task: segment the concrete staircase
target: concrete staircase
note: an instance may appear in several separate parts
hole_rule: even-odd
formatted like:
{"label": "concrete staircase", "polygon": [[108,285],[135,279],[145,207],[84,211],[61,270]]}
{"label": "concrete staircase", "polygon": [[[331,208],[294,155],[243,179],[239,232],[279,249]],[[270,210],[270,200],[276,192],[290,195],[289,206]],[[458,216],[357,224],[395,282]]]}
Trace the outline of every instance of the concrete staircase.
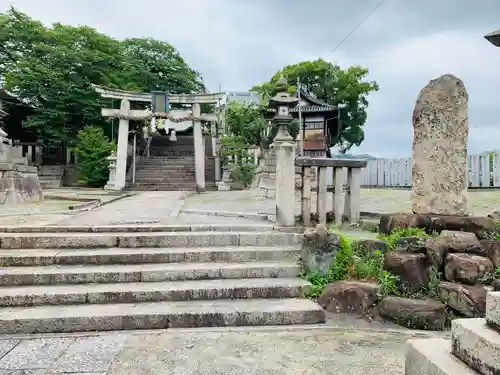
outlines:
{"label": "concrete staircase", "polygon": [[[196,191],[194,148],[194,141],[192,136],[181,135],[175,142],[169,140],[169,137],[163,136],[155,136],[150,144],[150,157],[143,157],[137,165],[136,172],[136,183],[131,187],[135,190],[168,190]],[[205,157],[205,177],[207,190],[216,190],[215,177],[214,161],[213,157]],[[211,150],[207,150],[207,155],[211,155]]]}
{"label": "concrete staircase", "polygon": [[309,283],[297,277],[300,271],[297,261],[301,250],[302,235],[272,230],[272,226],[264,225],[241,226],[205,225],[161,226],[138,226],[1,228],[0,257],[0,334],[180,328],[200,327],[308,324],[325,322],[324,311],[318,304],[301,297],[311,288]]}
{"label": "concrete staircase", "polygon": [[489,292],[487,298],[487,309],[485,318],[469,319],[459,319],[452,321],[452,336],[451,340],[437,338],[409,341],[410,347],[406,358],[405,375],[475,375],[479,374],[486,375],[500,375],[500,292]]}
{"label": "concrete staircase", "polygon": [[[179,157],[167,156],[150,156],[152,157],[142,159],[137,165],[135,190],[173,190],[196,191],[195,168],[195,162],[194,157],[190,156]],[[215,183],[214,158],[205,158],[205,177],[207,190],[215,190],[216,186]]]}
{"label": "concrete staircase", "polygon": [[38,167],[38,173],[40,182],[42,189],[47,188],[61,188],[65,169],[63,165],[44,165]]}

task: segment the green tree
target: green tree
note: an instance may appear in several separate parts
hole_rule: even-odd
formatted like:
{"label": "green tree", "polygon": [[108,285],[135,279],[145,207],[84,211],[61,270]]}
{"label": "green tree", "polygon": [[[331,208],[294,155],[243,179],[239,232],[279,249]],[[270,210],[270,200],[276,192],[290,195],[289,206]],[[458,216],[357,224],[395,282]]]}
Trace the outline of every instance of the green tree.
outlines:
{"label": "green tree", "polygon": [[243,142],[248,145],[260,145],[261,140],[266,128],[266,124],[260,107],[253,104],[233,102],[229,104],[226,115],[226,119],[230,133],[235,136],[242,137]]}
{"label": "green tree", "polygon": [[176,93],[191,93],[204,91],[204,85],[199,73],[191,69],[173,47],[167,43],[150,39],[131,39],[121,42],[85,26],[76,27],[57,24],[47,27],[13,8],[0,15],[0,67],[5,87],[34,108],[34,112],[22,126],[34,128],[42,139],[67,142],[76,138],[76,134],[85,126],[110,127],[100,114],[102,106],[110,107],[113,103],[99,98],[92,88],[92,84],[145,91],[160,90]]}
{"label": "green tree", "polygon": [[101,128],[88,126],[79,131],[77,137],[78,141],[77,145],[73,150],[77,156],[77,169],[80,179],[80,181],[91,187],[99,187],[104,186],[108,179],[109,173],[108,167],[109,163],[107,158],[115,148],[115,144],[107,138]]}
{"label": "green tree", "polygon": [[329,143],[330,147],[337,145],[345,152],[355,145],[359,146],[364,139],[363,126],[367,119],[368,95],[379,90],[377,82],[365,80],[368,75],[368,69],[356,65],[343,70],[337,65],[328,62],[322,59],[312,61],[306,61],[291,65],[285,67],[274,75],[269,82],[252,87],[251,91],[260,93],[265,100],[272,96],[276,93],[276,83],[282,74],[287,80],[290,93],[295,93],[297,88],[297,81],[299,77],[303,89],[311,95],[328,104],[342,106],[340,113],[341,129],[339,136],[331,139]]}

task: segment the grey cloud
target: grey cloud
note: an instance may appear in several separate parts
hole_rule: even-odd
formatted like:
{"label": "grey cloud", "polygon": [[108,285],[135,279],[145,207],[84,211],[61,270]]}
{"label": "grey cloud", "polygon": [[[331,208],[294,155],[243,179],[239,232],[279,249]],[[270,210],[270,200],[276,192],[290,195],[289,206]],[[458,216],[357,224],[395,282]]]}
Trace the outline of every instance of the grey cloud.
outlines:
{"label": "grey cloud", "polygon": [[[500,48],[496,49],[483,39],[484,34],[499,28],[500,0],[388,0],[333,53],[333,49],[380,0],[319,0],[306,2],[302,0],[153,0],[143,4],[128,0],[109,0],[98,3],[86,0],[10,0],[11,5],[46,23],[59,22],[73,24],[87,24],[117,38],[133,36],[149,36],[168,41],[177,48],[190,65],[202,73],[208,87],[215,92],[220,84],[224,90],[246,90],[253,85],[264,82],[285,65],[319,57],[339,61],[341,65],[358,64],[370,68],[370,78],[378,81],[382,90],[371,95],[365,141],[358,151],[386,157],[410,156],[412,133],[411,116],[414,104],[420,90],[431,79],[443,73],[453,73],[464,80],[470,96],[470,151],[475,152],[496,148],[500,134],[497,109],[500,102]],[[0,12],[8,7],[0,0]]]}

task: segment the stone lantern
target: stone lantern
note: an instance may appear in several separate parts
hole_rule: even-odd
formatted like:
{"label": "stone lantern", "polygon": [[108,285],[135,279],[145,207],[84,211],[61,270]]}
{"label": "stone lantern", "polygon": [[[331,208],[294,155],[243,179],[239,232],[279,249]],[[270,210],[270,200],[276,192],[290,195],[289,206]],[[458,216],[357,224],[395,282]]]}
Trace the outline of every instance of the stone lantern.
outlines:
{"label": "stone lantern", "polygon": [[109,190],[117,190],[116,185],[116,177],[117,157],[116,152],[113,151],[107,158],[107,159],[109,163],[109,176],[108,181],[104,188],[104,189]]}
{"label": "stone lantern", "polygon": [[270,98],[270,107],[276,109],[276,113],[273,120],[276,125],[278,130],[274,142],[287,141],[294,141],[287,130],[287,126],[293,121],[293,117],[290,114],[290,109],[294,107],[298,104],[298,98],[292,96],[287,92],[288,85],[286,79],[281,75],[276,85],[277,93],[274,97]]}
{"label": "stone lantern", "polygon": [[277,81],[277,93],[274,97],[270,98],[270,106],[277,109],[273,120],[277,128],[277,133],[274,140],[274,144],[276,151],[276,221],[279,226],[295,226],[295,142],[287,130],[287,126],[294,120],[290,113],[290,109],[298,104],[298,99],[291,96],[287,91],[287,82],[283,76]]}
{"label": "stone lantern", "polygon": [[497,47],[500,47],[500,29],[499,29],[484,36],[486,40],[487,40],[492,44]]}

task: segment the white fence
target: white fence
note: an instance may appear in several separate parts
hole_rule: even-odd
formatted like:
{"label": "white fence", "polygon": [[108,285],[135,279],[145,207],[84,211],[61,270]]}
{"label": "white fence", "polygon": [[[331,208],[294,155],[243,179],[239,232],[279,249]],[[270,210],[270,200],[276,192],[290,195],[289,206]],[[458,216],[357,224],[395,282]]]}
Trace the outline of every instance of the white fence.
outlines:
{"label": "white fence", "polygon": [[[363,176],[362,185],[376,187],[411,187],[412,179],[412,164],[411,159],[383,159],[369,160],[366,168],[363,169]],[[500,152],[485,152],[485,153],[468,156],[469,180],[469,187],[500,187]],[[329,183],[332,184],[333,176],[329,175]]]}

